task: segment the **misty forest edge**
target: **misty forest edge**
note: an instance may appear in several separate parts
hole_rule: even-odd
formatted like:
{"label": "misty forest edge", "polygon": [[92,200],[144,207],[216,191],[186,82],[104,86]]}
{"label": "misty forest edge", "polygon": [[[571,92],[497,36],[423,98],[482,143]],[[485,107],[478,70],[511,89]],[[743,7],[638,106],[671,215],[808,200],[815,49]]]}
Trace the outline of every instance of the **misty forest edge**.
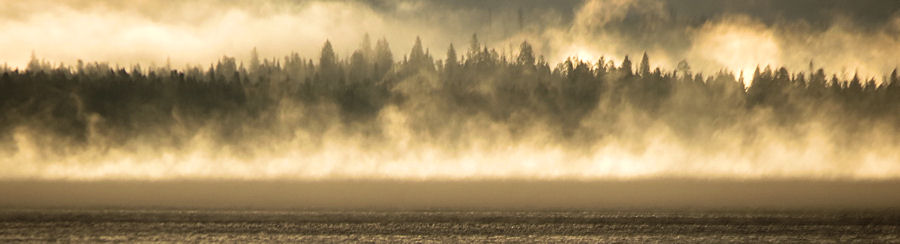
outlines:
{"label": "misty forest edge", "polygon": [[[651,68],[647,53],[636,66],[627,57],[618,65],[601,57],[598,61],[568,59],[552,68],[542,57],[536,57],[530,45],[524,41],[516,55],[506,56],[479,43],[475,35],[465,53],[458,53],[451,44],[444,59],[435,59],[417,39],[410,53],[396,62],[386,40],[380,39],[372,46],[367,35],[361,46],[346,59],[340,59],[327,40],[317,63],[293,53],[281,59],[260,59],[254,49],[248,65],[227,56],[205,70],[199,66],[176,70],[169,66],[144,69],[136,65],[131,71],[101,63],[79,63],[74,67],[53,65],[33,58],[24,71],[0,67],[0,139],[10,142],[19,130],[43,136],[44,142],[76,145],[54,152],[64,155],[80,146],[101,143],[110,147],[135,141],[152,141],[157,144],[177,147],[198,131],[210,132],[219,144],[240,147],[241,142],[291,137],[297,129],[319,137],[329,128],[338,127],[347,135],[377,141],[384,133],[378,125],[379,112],[390,106],[408,115],[408,129],[424,141],[450,146],[466,141],[462,132],[474,124],[500,124],[515,139],[538,127],[550,136],[547,141],[576,147],[619,137],[639,141],[651,127],[665,127],[687,143],[707,148],[701,141],[724,131],[741,136],[741,140],[753,141],[757,130],[763,128],[785,134],[785,138],[802,137],[812,123],[827,129],[835,143],[849,148],[865,146],[866,135],[896,135],[900,126],[900,84],[896,70],[879,83],[872,79],[828,77],[823,69],[792,73],[783,68],[757,67],[750,83],[724,70],[710,76],[692,73],[686,61],[670,72]],[[5,143],[0,151],[16,151],[15,145]],[[303,116],[285,116],[286,110]],[[896,144],[898,138],[890,137],[886,140]]]}

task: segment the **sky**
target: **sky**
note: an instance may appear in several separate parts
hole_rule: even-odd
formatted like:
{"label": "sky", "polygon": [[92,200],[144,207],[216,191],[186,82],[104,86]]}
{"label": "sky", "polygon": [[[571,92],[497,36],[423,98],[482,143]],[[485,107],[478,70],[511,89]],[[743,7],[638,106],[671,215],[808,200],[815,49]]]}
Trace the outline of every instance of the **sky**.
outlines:
{"label": "sky", "polygon": [[504,54],[513,55],[522,41],[529,41],[551,64],[571,57],[594,61],[603,56],[618,63],[627,55],[638,56],[647,51],[653,66],[671,69],[680,61],[687,61],[695,71],[711,73],[726,69],[746,76],[758,65],[787,66],[790,70],[808,72],[811,65],[847,78],[855,73],[881,81],[900,61],[900,2],[884,0],[842,1],[838,0],[800,1],[631,0],[491,1],[304,1],[270,0],[255,1],[197,0],[185,1],[43,0],[27,1],[3,0],[0,9],[0,61],[14,67],[24,67],[33,54],[55,64],[73,64],[78,60],[104,62],[126,66],[141,64],[145,67],[170,63],[178,67],[189,65],[205,66],[226,55],[247,61],[251,49],[258,48],[260,56],[281,58],[294,51],[308,57],[315,57],[326,39],[334,44],[340,56],[349,56],[366,33],[376,38],[387,38],[398,59],[407,53],[416,37],[421,37],[428,50],[441,58],[451,43],[459,47],[467,47],[472,35],[477,34],[482,41]]}

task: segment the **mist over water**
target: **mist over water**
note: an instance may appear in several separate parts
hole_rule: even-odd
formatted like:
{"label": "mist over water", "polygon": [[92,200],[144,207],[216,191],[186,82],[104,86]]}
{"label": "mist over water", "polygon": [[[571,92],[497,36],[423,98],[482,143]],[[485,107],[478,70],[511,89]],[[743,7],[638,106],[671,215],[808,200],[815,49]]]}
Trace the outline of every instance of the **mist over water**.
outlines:
{"label": "mist over water", "polygon": [[5,70],[2,77],[4,120],[4,177],[15,179],[531,179],[619,179],[657,177],[724,178],[885,179],[897,177],[898,76],[892,72],[889,81],[878,86],[874,81],[827,79],[822,70],[811,76],[768,68],[755,71],[748,89],[729,72],[710,76],[651,68],[646,54],[636,66],[627,59],[620,64],[568,60],[551,69],[524,41],[516,56],[504,56],[480,44],[474,36],[468,51],[450,51],[442,61],[426,52],[419,41],[404,60],[393,61],[388,42],[379,39],[373,47],[366,43],[348,59],[337,58],[329,42],[324,45],[317,63],[294,53],[282,60],[252,59],[246,67],[227,56],[207,69],[196,67],[179,70],[157,67],[149,70],[114,68],[98,63],[56,68],[34,59],[25,71]]}
{"label": "mist over water", "polygon": [[880,0],[451,0],[126,0],[0,0],[0,242],[667,242],[686,243],[842,242],[879,243],[900,242],[900,82],[900,1]]}
{"label": "mist over water", "polygon": [[896,179],[900,174],[899,122],[900,88],[894,68],[900,61],[900,5],[882,1],[862,1],[852,4],[836,1],[751,2],[614,0],[610,1],[261,1],[190,1],[164,4],[156,1],[7,1],[0,8],[0,58],[7,63],[0,71],[0,162],[2,179],[145,180],[198,179],[286,180],[358,179],[434,180],[511,179],[523,180],[581,180],[663,178],[867,180]]}

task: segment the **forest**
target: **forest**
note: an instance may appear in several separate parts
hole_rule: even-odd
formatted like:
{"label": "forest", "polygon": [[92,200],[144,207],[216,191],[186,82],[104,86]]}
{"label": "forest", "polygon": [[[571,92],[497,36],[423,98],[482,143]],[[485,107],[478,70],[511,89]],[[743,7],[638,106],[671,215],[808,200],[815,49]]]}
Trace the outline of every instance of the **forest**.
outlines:
{"label": "forest", "polygon": [[250,147],[261,147],[301,137],[311,145],[337,133],[375,148],[399,128],[415,143],[433,144],[449,150],[468,147],[474,139],[510,143],[520,140],[538,141],[578,150],[605,143],[631,144],[637,151],[660,131],[669,133],[684,146],[700,148],[715,148],[723,135],[751,146],[763,131],[788,141],[824,131],[832,144],[849,149],[867,146],[870,135],[887,136],[879,142],[896,143],[900,123],[900,84],[896,69],[883,81],[855,76],[844,80],[821,69],[795,73],[779,67],[757,67],[750,83],[725,70],[714,74],[693,73],[688,62],[681,62],[675,70],[662,70],[649,65],[653,53],[615,63],[601,58],[592,61],[572,59],[553,65],[535,52],[526,40],[515,54],[505,55],[480,43],[474,34],[468,48],[450,46],[446,54],[429,53],[420,40],[401,58],[397,58],[384,38],[373,43],[367,37],[351,55],[338,55],[327,40],[318,57],[308,58],[294,52],[282,58],[260,58],[254,48],[251,61],[245,63],[227,56],[206,67],[121,67],[104,63],[78,63],[70,66],[54,65],[34,57],[24,71],[5,67],[0,70],[0,129],[1,153],[15,154],[20,135],[27,132],[46,155],[67,155],[88,146],[110,151],[121,145],[141,144],[153,147],[180,148],[201,132],[214,146],[235,151]]}

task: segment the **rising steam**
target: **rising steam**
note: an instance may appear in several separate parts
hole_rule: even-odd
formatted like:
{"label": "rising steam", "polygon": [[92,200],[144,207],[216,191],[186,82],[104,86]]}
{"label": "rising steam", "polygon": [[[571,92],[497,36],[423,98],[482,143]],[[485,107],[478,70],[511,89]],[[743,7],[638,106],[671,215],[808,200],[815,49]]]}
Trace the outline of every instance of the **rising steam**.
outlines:
{"label": "rising steam", "polygon": [[[829,13],[826,21],[769,18],[752,12],[717,12],[712,17],[684,11],[667,1],[612,0],[567,3],[515,2],[504,5],[406,1],[366,2],[239,2],[191,1],[169,5],[153,1],[122,3],[117,1],[9,2],[0,9],[0,51],[9,62],[0,76],[0,179],[418,179],[625,179],[662,177],[717,178],[891,179],[900,178],[900,84],[892,68],[900,62],[900,19],[893,11],[881,20],[860,20],[841,12]],[[33,57],[32,50],[49,62]]]}

